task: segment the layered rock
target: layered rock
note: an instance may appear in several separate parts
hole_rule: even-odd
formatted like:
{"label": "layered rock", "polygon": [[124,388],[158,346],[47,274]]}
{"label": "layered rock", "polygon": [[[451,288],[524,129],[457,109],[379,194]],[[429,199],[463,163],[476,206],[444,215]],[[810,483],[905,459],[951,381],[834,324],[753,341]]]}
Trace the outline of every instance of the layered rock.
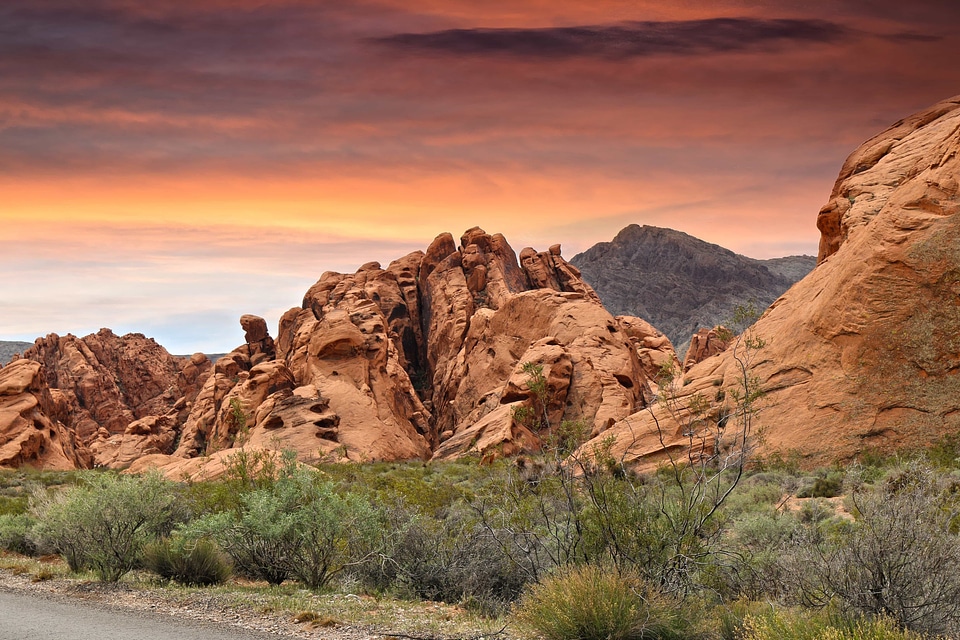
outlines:
{"label": "layered rock", "polygon": [[[798,452],[811,466],[868,452],[920,447],[960,428],[960,153],[960,100],[957,96],[902,121],[862,145],[845,163],[828,203],[817,220],[822,236],[819,266],[772,304],[751,330],[754,348],[749,370],[767,394],[753,427],[763,432],[762,451]],[[718,423],[731,410],[731,392],[744,377],[739,365],[746,354],[743,341],[736,352],[733,347],[690,368],[677,390],[678,406],[688,406],[694,398],[707,402],[706,415]],[[616,438],[614,453],[635,461],[652,460],[665,453],[652,416],[656,413],[668,447],[685,447],[683,430],[664,405],[639,413],[609,430]]]}
{"label": "layered rock", "polygon": [[70,469],[89,465],[88,456],[76,446],[73,433],[59,421],[67,409],[62,395],[53,395],[44,380],[41,363],[20,358],[0,369],[0,467],[18,467],[27,465],[53,469]]}

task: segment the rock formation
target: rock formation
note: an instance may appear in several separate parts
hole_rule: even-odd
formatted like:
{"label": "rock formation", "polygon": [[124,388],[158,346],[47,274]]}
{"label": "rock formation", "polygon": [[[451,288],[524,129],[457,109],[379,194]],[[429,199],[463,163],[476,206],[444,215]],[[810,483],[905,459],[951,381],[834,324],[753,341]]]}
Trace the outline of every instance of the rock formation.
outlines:
{"label": "rock formation", "polygon": [[[752,328],[749,336],[764,343],[754,354],[750,371],[766,393],[753,428],[763,430],[762,452],[799,452],[810,466],[847,458],[872,450],[890,452],[902,447],[920,447],[960,428],[960,208],[960,98],[956,96],[904,120],[865,143],[846,160],[829,200],[816,221],[822,234],[818,267],[773,303]],[[694,397],[709,402],[705,415],[718,423],[731,409],[731,392],[742,378],[733,347],[692,367],[676,390],[679,406],[688,406]],[[614,452],[636,462],[655,460],[664,453],[651,416],[654,412],[664,427],[667,447],[685,447],[683,429],[661,404],[651,411],[641,411],[608,431],[617,438]]]}
{"label": "rock formation", "polygon": [[733,334],[721,324],[711,329],[701,329],[691,337],[691,341],[683,362],[683,371],[687,372],[696,364],[727,349],[732,342]]}
{"label": "rock formation", "polygon": [[29,465],[53,469],[70,469],[89,465],[89,459],[77,450],[72,432],[60,422],[67,409],[64,395],[51,392],[44,379],[41,364],[32,360],[18,359],[0,369],[0,467],[16,467]]}
{"label": "rock formation", "polygon": [[154,414],[143,416],[128,424],[122,433],[112,433],[102,428],[96,438],[88,444],[95,466],[124,469],[141,457],[153,454],[168,454],[174,451],[175,446],[183,431],[183,425],[190,413],[201,388],[211,374],[212,366],[208,358],[203,353],[197,353],[186,360],[176,377],[175,393],[165,394],[175,399],[163,414]]}
{"label": "rock formation", "polygon": [[606,307],[611,313],[643,317],[664,332],[681,353],[687,348],[692,335],[699,329],[729,322],[737,306],[751,305],[758,310],[764,309],[815,266],[816,260],[811,256],[793,256],[768,260],[758,260],[746,257],[678,231],[650,226],[628,225],[612,241],[600,243],[573,258],[572,262],[582,271],[584,280],[595,288]]}
{"label": "rock formation", "polygon": [[[171,455],[150,455],[132,467],[156,466],[171,476],[200,476],[222,470],[226,453],[242,445],[252,450],[294,448],[303,462],[323,459],[382,460],[450,458],[467,454],[506,455],[539,447],[543,429],[566,420],[581,420],[596,435],[642,406],[652,396],[634,344],[624,327],[602,307],[596,294],[561,256],[559,244],[545,252],[523,249],[520,262],[505,238],[474,227],[463,234],[458,245],[450,234],[440,234],[424,252],[414,252],[383,267],[377,263],[365,264],[355,274],[325,273],[307,292],[301,304],[282,315],[275,344],[257,319],[244,316],[247,344],[218,360],[183,423],[176,451]],[[547,379],[550,400],[541,421],[524,419],[539,401],[529,389],[530,367],[537,367]],[[139,431],[155,430],[152,423],[135,425]]]}
{"label": "rock formation", "polygon": [[63,337],[53,334],[36,341],[34,346],[24,352],[22,357],[42,363],[47,384],[64,394],[68,409],[67,422],[76,434],[79,442],[86,446],[101,435],[123,433],[131,422],[149,415],[163,415],[181,395],[176,385],[182,362],[168,353],[160,345],[140,334],[128,334],[119,338],[108,329],[101,329],[98,333],[79,338],[69,334]]}
{"label": "rock formation", "polygon": [[651,390],[655,392],[659,389],[657,382],[667,371],[680,370],[681,366],[673,345],[665,335],[644,319],[631,316],[617,316],[617,322],[635,348],[642,369],[646,377],[650,382]]}

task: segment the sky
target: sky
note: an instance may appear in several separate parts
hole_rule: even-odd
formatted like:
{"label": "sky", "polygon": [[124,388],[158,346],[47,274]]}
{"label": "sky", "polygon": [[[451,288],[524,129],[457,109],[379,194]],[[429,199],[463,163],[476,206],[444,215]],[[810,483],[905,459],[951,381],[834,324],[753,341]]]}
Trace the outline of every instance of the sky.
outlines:
{"label": "sky", "polygon": [[174,353],[227,352],[244,341],[238,320],[244,312],[264,316],[275,335],[278,320],[325,271],[351,272],[372,259],[385,265],[448,231],[456,237],[473,225],[504,234],[515,249],[562,244],[567,259],[633,223],[675,228],[755,258],[817,252],[816,217],[846,156],[865,140],[901,118],[960,92],[960,4],[953,0],[807,0],[591,0],[363,0],[352,2],[316,0],[4,0],[0,5],[0,340],[30,340],[49,333],[84,335],[102,328],[148,334]]}

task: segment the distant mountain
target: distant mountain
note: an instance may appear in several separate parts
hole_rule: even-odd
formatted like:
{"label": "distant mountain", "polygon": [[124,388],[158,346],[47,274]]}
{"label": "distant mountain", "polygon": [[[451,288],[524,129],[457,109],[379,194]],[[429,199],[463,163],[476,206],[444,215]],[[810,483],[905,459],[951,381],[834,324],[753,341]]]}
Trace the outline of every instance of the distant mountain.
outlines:
{"label": "distant mountain", "polygon": [[580,269],[584,280],[596,290],[607,309],[615,315],[632,315],[644,318],[668,336],[682,356],[692,335],[699,328],[728,323],[738,305],[752,303],[760,312],[814,268],[817,259],[812,256],[793,256],[764,260],[749,258],[675,230],[635,224],[622,229],[612,242],[601,242],[573,258],[570,262]]}
{"label": "distant mountain", "polygon": [[34,345],[32,342],[13,341],[0,341],[0,365],[7,364],[14,354],[21,354],[27,349]]}

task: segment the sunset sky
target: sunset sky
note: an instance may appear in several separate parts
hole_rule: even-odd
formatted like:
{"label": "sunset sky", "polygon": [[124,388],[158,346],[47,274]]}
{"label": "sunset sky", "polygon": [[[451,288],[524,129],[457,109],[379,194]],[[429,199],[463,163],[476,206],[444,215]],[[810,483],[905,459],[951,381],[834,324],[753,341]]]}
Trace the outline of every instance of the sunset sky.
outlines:
{"label": "sunset sky", "polygon": [[237,318],[245,312],[265,316],[275,335],[277,319],[327,270],[352,272],[365,261],[388,263],[448,230],[457,236],[473,225],[505,234],[515,250],[561,243],[567,259],[632,223],[672,227],[756,258],[817,252],[816,217],[846,156],[863,140],[917,110],[960,92],[960,2],[728,0],[484,0],[257,1],[249,0],[2,0],[0,18],[0,340],[30,340],[50,332],[84,335],[101,327],[146,333],[175,353],[228,351],[244,341]]}

